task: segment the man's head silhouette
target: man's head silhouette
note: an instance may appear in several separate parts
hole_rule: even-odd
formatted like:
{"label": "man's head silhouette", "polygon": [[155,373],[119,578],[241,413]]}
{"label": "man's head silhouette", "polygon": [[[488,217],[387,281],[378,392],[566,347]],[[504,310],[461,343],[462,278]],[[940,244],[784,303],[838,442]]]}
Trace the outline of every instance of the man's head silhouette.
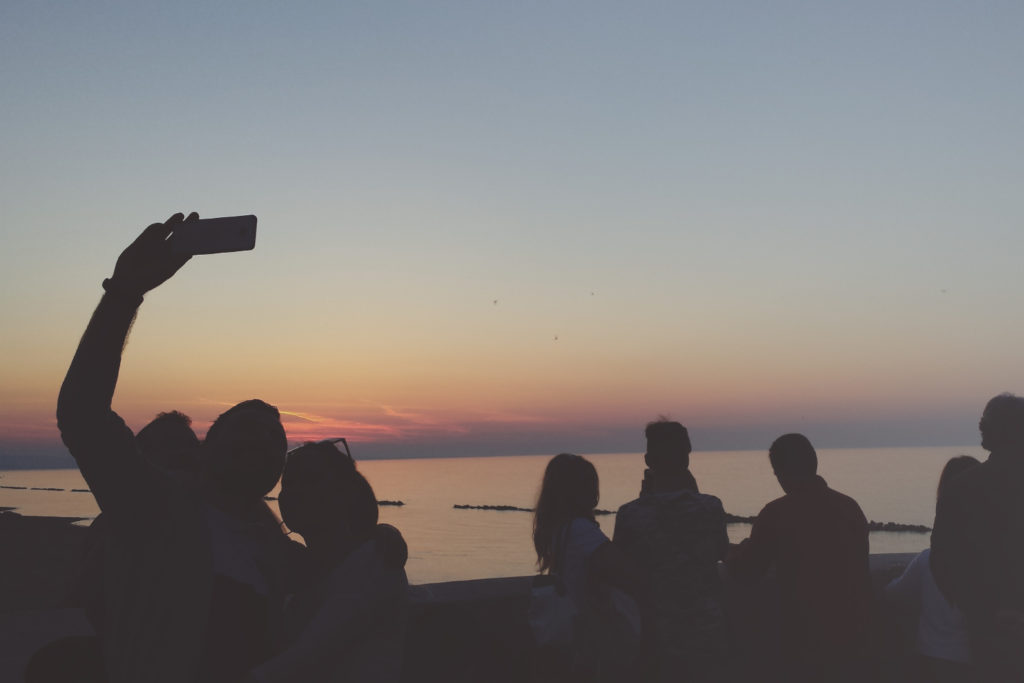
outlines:
{"label": "man's head silhouette", "polygon": [[806,436],[796,433],[790,433],[779,437],[772,444],[769,450],[769,458],[774,472],[783,490],[788,493],[793,485],[812,479],[816,476],[818,460],[815,450]]}
{"label": "man's head silhouette", "polygon": [[1008,393],[1004,393],[990,399],[985,408],[979,424],[982,440],[981,446],[991,452],[1012,452],[1024,457],[1024,398]]}
{"label": "man's head silhouette", "polygon": [[287,442],[279,411],[274,407],[256,398],[237,404],[218,417],[207,432],[203,445],[203,471],[206,482],[218,493],[237,500],[259,500],[277,484],[284,466]]}
{"label": "man's head silhouette", "polygon": [[645,461],[648,467],[655,471],[674,472],[685,470],[689,467],[689,457],[692,449],[687,430],[681,423],[662,418],[647,424],[645,431],[647,446]]}

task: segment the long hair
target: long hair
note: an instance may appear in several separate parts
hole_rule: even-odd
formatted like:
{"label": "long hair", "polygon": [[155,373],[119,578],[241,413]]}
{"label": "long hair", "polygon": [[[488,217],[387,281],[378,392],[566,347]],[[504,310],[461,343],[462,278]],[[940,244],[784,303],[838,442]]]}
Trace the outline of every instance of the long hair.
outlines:
{"label": "long hair", "polygon": [[950,459],[946,464],[941,472],[936,496],[937,500],[941,499],[955,478],[965,471],[981,464],[979,460],[970,455],[959,455]]}
{"label": "long hair", "polygon": [[561,570],[559,553],[555,547],[558,535],[565,524],[578,517],[593,519],[599,495],[598,475],[593,465],[583,457],[573,454],[563,453],[552,457],[546,468],[534,515],[533,540],[538,559],[538,566],[542,572],[557,572]]}

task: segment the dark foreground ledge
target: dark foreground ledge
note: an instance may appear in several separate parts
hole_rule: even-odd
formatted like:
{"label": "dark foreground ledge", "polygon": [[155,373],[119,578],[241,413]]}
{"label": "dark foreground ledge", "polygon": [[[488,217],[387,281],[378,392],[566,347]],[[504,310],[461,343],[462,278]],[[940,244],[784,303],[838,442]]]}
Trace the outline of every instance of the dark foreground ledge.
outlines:
{"label": "dark foreground ledge", "polygon": [[[411,683],[426,681],[469,681],[516,682],[533,680],[534,653],[526,618],[532,576],[447,582],[417,585],[410,589],[413,606],[407,647],[405,680]],[[85,529],[58,519],[24,517],[0,512],[0,547],[5,552],[0,559],[0,683],[18,681],[31,653],[46,643],[64,636],[88,634],[91,630],[80,610],[57,609],[80,559],[80,545]],[[770,580],[751,586],[735,586],[725,579],[726,599],[744,672],[762,672],[771,665],[778,600]],[[904,634],[903,616],[891,614],[878,602],[876,632],[885,667],[883,681],[901,681],[906,650],[913,641]],[[876,589],[900,573],[915,554],[871,555],[871,569]],[[764,676],[746,674],[742,680],[764,680]]]}
{"label": "dark foreground ledge", "polygon": [[[512,682],[527,681],[533,679],[534,651],[526,618],[532,577],[512,577],[427,584],[412,587],[413,613],[407,648],[406,681],[477,681]],[[723,570],[727,606],[735,635],[742,680],[764,680],[764,671],[773,666],[777,646],[775,620],[779,607],[772,578],[753,585],[734,585]],[[882,670],[880,681],[906,681],[907,654],[912,642],[907,633],[906,616],[890,612],[880,600],[876,601],[876,637]],[[878,596],[886,583],[900,573],[916,554],[875,554],[870,557],[872,579]]]}

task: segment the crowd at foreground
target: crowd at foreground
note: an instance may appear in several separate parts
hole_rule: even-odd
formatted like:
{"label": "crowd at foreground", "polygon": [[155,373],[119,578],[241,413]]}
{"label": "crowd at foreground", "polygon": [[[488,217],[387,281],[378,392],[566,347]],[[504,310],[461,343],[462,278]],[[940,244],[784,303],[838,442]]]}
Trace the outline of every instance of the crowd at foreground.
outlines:
{"label": "crowd at foreground", "polygon": [[[57,415],[61,435],[99,504],[76,595],[98,634],[93,640],[55,643],[35,654],[26,681],[189,682],[398,681],[409,616],[406,545],[398,529],[378,523],[377,500],[342,439],[307,444],[290,452],[277,408],[256,399],[240,403],[218,417],[201,442],[182,413],[164,413],[135,435],[111,407],[125,342],[144,294],[168,280],[189,258],[172,252],[167,239],[185,219],[180,213],[148,228],[120,256],[61,387]],[[785,495],[765,505],[744,542],[730,547],[720,500],[700,490],[689,468],[690,439],[683,425],[662,419],[647,426],[646,471],[638,498],[620,508],[611,541],[593,520],[599,492],[596,469],[580,455],[558,454],[547,465],[536,510],[533,537],[540,569],[564,588],[562,642],[544,646],[538,677],[574,681],[733,681],[736,652],[721,594],[718,567],[722,561],[737,580],[754,581],[774,567],[782,603],[780,671],[762,671],[763,681],[870,681],[875,679],[868,615],[871,598],[866,520],[855,500],[833,490],[816,474],[817,458],[811,443],[800,434],[785,434],[772,444],[768,456]],[[920,605],[919,644],[922,681],[1024,681],[1024,498],[1024,399],[1007,394],[990,400],[981,419],[982,446],[992,453],[984,464],[958,457],[943,472],[932,544],[888,590],[892,598]],[[263,500],[280,479],[280,522]],[[540,610],[532,615],[537,626],[556,615]],[[290,539],[281,522],[305,542]]]}

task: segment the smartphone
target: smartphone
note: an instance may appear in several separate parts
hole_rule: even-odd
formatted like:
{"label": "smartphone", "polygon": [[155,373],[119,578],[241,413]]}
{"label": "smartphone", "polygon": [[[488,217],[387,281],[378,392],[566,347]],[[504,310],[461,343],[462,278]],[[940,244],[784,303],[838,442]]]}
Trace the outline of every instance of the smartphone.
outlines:
{"label": "smartphone", "polygon": [[204,219],[180,224],[175,227],[170,239],[173,251],[179,254],[210,254],[251,250],[255,247],[257,217],[253,215]]}

